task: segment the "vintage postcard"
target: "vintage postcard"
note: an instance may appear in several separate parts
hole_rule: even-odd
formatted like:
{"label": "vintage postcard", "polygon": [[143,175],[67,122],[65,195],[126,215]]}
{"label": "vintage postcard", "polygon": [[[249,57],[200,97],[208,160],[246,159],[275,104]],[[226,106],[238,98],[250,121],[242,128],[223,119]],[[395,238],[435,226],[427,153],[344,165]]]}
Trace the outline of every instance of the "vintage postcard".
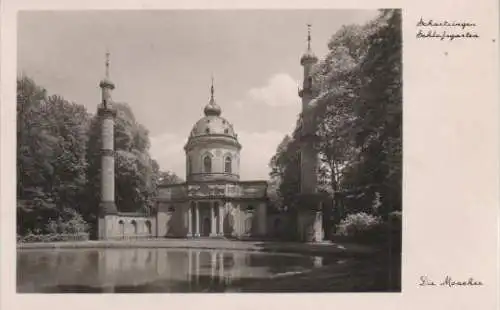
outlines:
{"label": "vintage postcard", "polygon": [[429,1],[289,2],[279,1],[233,2],[226,1],[165,3],[161,1],[22,1],[1,2],[1,178],[2,218],[1,290],[2,310],[50,306],[84,309],[194,308],[278,308],[419,309],[495,309],[499,306],[498,95],[498,2]]}

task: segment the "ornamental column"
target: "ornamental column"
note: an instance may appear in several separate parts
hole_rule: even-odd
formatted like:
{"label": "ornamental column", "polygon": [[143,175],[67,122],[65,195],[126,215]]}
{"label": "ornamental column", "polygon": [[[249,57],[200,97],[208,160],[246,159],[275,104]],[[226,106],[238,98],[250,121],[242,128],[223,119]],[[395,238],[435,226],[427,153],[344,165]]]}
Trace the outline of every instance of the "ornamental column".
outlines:
{"label": "ornamental column", "polygon": [[187,218],[188,216],[188,232],[187,236],[190,237],[194,236],[193,235],[192,225],[193,219],[193,213],[192,208],[193,208],[192,204],[189,204],[188,207]]}
{"label": "ornamental column", "polygon": [[224,205],[222,204],[220,205],[219,206],[218,218],[219,220],[219,236],[224,236]]}
{"label": "ornamental column", "polygon": [[196,217],[195,228],[195,237],[200,237],[200,219],[199,208],[199,204],[197,201],[195,204],[195,213]]}
{"label": "ornamental column", "polygon": [[98,108],[98,116],[100,120],[101,128],[101,138],[102,142],[101,147],[101,194],[99,207],[98,234],[99,239],[109,239],[113,234],[113,225],[107,217],[117,214],[117,208],[115,204],[115,172],[114,149],[114,120],[116,112],[112,105],[111,92],[115,87],[114,83],[109,78],[109,53],[106,53],[106,63],[105,61],[106,71],[105,78],[101,81],[99,85],[101,89],[102,101]]}

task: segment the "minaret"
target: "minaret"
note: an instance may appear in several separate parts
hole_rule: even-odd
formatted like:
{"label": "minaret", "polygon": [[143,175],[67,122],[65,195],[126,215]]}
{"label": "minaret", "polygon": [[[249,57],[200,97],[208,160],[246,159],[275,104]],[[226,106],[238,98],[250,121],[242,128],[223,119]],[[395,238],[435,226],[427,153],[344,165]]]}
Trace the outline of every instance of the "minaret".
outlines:
{"label": "minaret", "polygon": [[305,212],[301,213],[310,220],[305,220],[298,226],[302,228],[302,237],[307,239],[305,231],[314,231],[313,240],[305,240],[308,241],[322,241],[322,227],[321,204],[317,194],[318,172],[318,154],[315,147],[316,139],[316,131],[313,111],[309,105],[314,96],[313,92],[312,69],[313,65],[317,63],[318,59],[311,50],[311,25],[308,23],[307,49],[300,59],[304,74],[303,81],[303,87],[299,92],[302,102],[300,141],[299,161],[300,167],[300,204]]}
{"label": "minaret", "polygon": [[109,52],[107,52],[105,63],[105,78],[101,80],[99,85],[101,89],[102,97],[102,101],[98,108],[98,113],[101,123],[101,138],[102,142],[101,149],[101,199],[99,207],[99,239],[109,239],[113,234],[113,223],[110,222],[112,217],[117,214],[117,209],[115,203],[115,173],[114,150],[114,120],[116,113],[112,103],[111,92],[115,87],[114,83],[109,78]]}
{"label": "minaret", "polygon": [[302,119],[300,157],[301,161],[300,184],[300,192],[306,194],[312,194],[316,192],[317,179],[317,175],[316,171],[317,167],[317,154],[314,146],[316,134],[315,136],[314,116],[309,106],[310,101],[313,99],[313,86],[311,74],[312,67],[318,60],[311,49],[311,39],[310,24],[308,24],[307,48],[306,52],[302,55],[300,62],[303,67],[304,76],[303,79],[303,88],[299,91],[299,95],[302,99]]}

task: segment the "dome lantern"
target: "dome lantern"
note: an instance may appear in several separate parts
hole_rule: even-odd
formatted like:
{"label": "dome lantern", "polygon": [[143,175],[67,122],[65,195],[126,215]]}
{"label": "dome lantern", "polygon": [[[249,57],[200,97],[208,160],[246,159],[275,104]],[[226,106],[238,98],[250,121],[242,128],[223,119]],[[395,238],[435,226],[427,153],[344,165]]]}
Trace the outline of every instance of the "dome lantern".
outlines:
{"label": "dome lantern", "polygon": [[214,84],[213,82],[214,80],[212,76],[211,95],[211,97],[209,103],[205,106],[204,111],[205,116],[220,116],[221,112],[221,108],[219,107],[215,101],[214,96]]}

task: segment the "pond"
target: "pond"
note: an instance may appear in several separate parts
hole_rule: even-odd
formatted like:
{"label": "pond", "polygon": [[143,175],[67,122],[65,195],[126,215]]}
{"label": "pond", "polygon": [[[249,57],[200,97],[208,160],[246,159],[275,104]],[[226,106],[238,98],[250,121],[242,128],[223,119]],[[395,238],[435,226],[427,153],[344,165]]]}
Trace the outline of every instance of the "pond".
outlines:
{"label": "pond", "polygon": [[237,291],[242,285],[265,279],[303,272],[322,265],[322,257],[302,255],[203,249],[127,248],[110,248],[106,249],[26,249],[18,250],[17,259],[17,292],[22,293],[138,293],[201,292],[220,292]]}

